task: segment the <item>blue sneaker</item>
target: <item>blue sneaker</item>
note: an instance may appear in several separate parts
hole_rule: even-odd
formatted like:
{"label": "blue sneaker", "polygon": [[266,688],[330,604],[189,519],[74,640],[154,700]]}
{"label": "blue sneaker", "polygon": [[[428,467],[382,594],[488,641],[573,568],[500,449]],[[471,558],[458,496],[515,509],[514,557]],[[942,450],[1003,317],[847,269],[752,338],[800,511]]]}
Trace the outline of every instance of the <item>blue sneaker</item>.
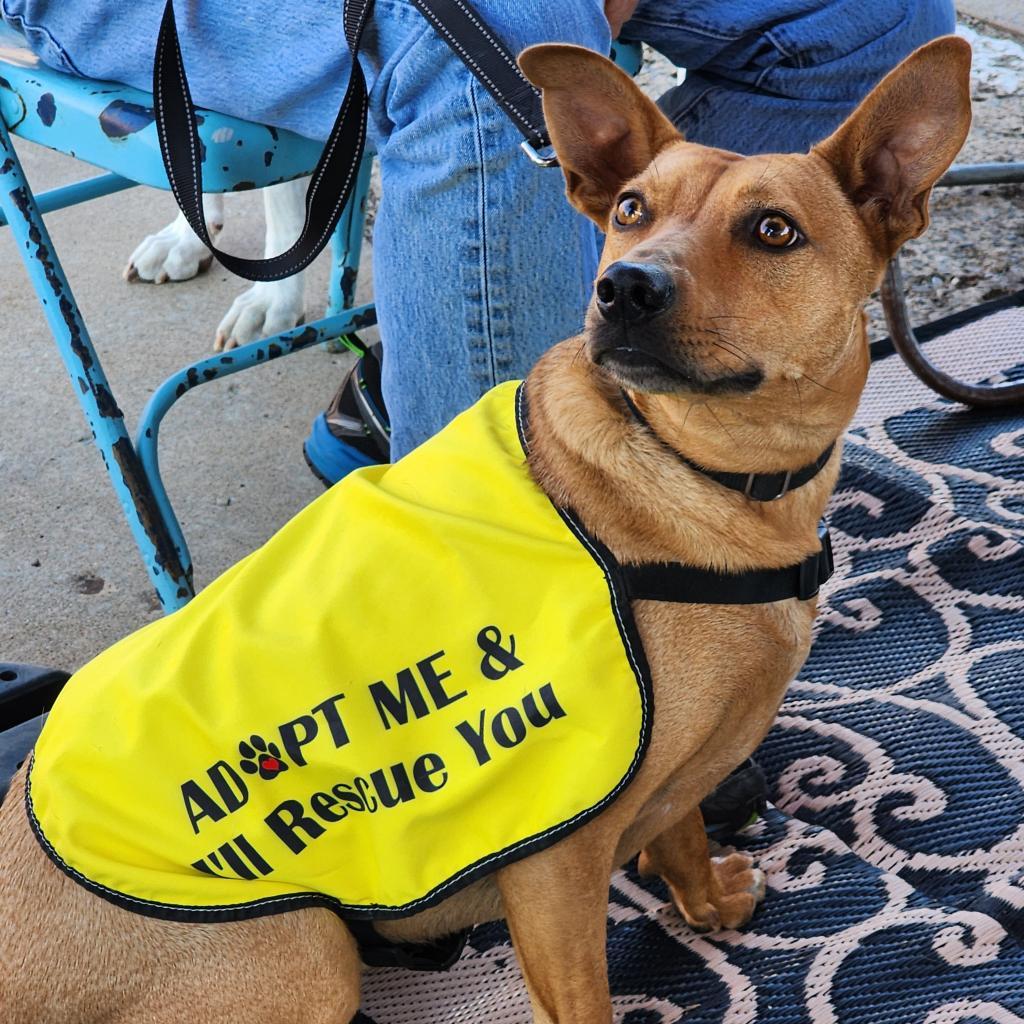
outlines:
{"label": "blue sneaker", "polygon": [[365,350],[349,372],[325,411],[314,420],[310,434],[303,446],[305,458],[311,470],[326,486],[330,486],[355,469],[390,461],[390,428],[381,388],[381,350],[379,344]]}

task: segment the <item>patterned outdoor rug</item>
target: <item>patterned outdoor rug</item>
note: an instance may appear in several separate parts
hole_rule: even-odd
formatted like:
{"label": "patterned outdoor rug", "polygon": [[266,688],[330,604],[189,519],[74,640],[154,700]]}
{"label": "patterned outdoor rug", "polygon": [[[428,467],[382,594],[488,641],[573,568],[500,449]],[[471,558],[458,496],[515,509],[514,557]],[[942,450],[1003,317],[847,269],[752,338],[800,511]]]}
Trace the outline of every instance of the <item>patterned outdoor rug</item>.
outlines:
{"label": "patterned outdoor rug", "polygon": [[[736,845],[753,853],[769,876],[767,901],[744,931],[696,936],[667,903],[663,886],[628,872],[615,875],[609,910],[609,970],[618,1018],[631,1024],[685,1021],[730,1024],[926,1024],[1024,1021],[1024,414],[970,411],[937,401],[851,434],[830,516],[838,573],[828,587],[814,648],[760,754],[777,806]],[[378,970],[367,976],[363,1013],[377,1024],[530,1021],[528,1001],[505,928],[491,925],[477,930],[463,959],[447,975]]]}

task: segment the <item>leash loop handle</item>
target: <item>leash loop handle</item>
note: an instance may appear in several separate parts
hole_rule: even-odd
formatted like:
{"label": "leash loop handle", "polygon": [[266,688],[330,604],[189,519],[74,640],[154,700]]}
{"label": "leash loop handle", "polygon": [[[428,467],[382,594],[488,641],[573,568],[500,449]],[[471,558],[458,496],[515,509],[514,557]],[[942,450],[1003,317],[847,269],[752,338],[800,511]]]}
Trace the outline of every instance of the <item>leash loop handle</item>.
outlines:
{"label": "leash loop handle", "polygon": [[343,15],[344,34],[351,54],[351,70],[348,86],[338,114],[310,180],[305,202],[305,219],[297,241],[285,252],[266,259],[250,259],[226,253],[214,244],[207,229],[202,202],[202,151],[194,108],[184,68],[172,0],[167,0],[160,29],[154,63],[154,85],[155,115],[161,152],[172,192],[190,227],[228,270],[250,281],[270,281],[283,279],[305,268],[323,249],[331,235],[352,192],[365,145],[368,104],[366,81],[357,57],[361,39],[372,5],[372,0],[345,0]]}
{"label": "leash loop handle", "polygon": [[[351,70],[345,96],[310,181],[305,200],[305,218],[299,237],[287,251],[271,258],[251,259],[232,255],[216,247],[207,229],[202,200],[202,148],[192,99],[184,68],[172,0],[166,0],[154,62],[154,106],[160,147],[171,190],[190,227],[228,270],[249,281],[281,280],[305,268],[321,252],[333,232],[352,192],[365,146],[369,100],[365,77],[357,57],[362,37],[374,0],[344,0],[343,15],[344,36],[351,55]],[[549,144],[539,91],[524,77],[511,53],[466,0],[413,0],[417,8],[507,113],[524,138],[523,149],[540,166],[555,166],[557,161],[537,153]]]}

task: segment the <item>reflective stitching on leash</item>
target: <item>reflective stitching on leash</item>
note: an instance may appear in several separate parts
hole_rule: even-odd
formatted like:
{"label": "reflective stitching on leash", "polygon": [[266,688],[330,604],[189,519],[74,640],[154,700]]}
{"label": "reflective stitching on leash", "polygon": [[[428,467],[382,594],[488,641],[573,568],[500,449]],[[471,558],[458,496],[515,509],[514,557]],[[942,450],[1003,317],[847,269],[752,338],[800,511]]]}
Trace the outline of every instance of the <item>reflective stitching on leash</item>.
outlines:
{"label": "reflective stitching on leash", "polygon": [[[443,34],[448,41],[450,46],[461,54],[466,63],[471,67],[476,75],[487,83],[494,92],[502,93],[497,85],[486,73],[452,34],[445,25],[430,18],[436,29]],[[506,106],[528,131],[532,135],[536,134],[536,130],[526,116],[505,96]]]}
{"label": "reflective stitching on leash", "polygon": [[[211,241],[205,225],[205,215],[202,204],[201,175],[195,144],[194,132],[189,132],[190,162],[197,187],[191,205],[184,202],[176,181],[168,166],[168,180],[178,205],[184,210],[187,205],[191,206],[196,220],[204,227],[200,237],[218,257],[222,255],[234,260],[241,259],[221,250]],[[355,90],[351,87],[359,80],[364,85],[359,101],[361,109],[356,150],[361,153],[365,147],[366,131],[366,117],[368,109],[364,77],[356,56],[353,52],[350,85],[345,95],[338,119],[343,124]],[[357,169],[359,161],[352,160],[326,226],[313,244],[313,252],[305,256],[293,272],[297,272],[307,267],[317,255],[328,234],[334,229],[334,224]],[[260,261],[245,261],[253,280],[264,281],[281,280],[272,268],[262,271],[248,268]],[[318,188],[325,175],[321,173],[312,179],[306,197],[307,223],[309,210]],[[189,94],[179,45],[176,54],[176,63],[183,96],[187,99]],[[306,224],[303,232],[289,250],[271,259],[274,263],[284,260],[303,243]],[[325,166],[331,159],[341,133],[334,136],[322,161]],[[165,151],[170,153],[170,146],[162,119],[157,120]],[[156,81],[159,106],[164,108],[162,75],[158,75]],[[160,66],[165,67],[165,47],[161,47],[159,53]],[[365,18],[357,25],[355,31],[361,33]]]}

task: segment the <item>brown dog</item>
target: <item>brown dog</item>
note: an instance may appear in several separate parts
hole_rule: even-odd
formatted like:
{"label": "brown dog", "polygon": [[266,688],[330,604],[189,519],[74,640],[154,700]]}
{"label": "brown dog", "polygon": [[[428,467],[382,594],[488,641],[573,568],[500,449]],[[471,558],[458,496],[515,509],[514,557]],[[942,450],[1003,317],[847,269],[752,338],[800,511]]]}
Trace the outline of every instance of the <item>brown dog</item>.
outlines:
{"label": "brown dog", "polygon": [[[686,143],[625,74],[594,53],[568,46],[539,46],[524,52],[521,66],[543,91],[546,116],[573,203],[608,232],[596,297],[584,334],[555,346],[530,374],[531,470],[554,501],[570,506],[621,562],[673,561],[731,571],[792,565],[817,549],[816,527],[839,471],[838,447],[821,473],[776,502],[753,501],[685,465],[668,446],[707,468],[741,473],[790,471],[808,464],[840,437],[857,404],[869,363],[862,306],[898,246],[926,229],[929,190],[957,154],[969,126],[969,46],[950,36],[921,48],[887,77],[834,135],[805,155],[743,157]],[[664,877],[680,911],[694,928],[738,927],[749,920],[764,883],[745,855],[711,862],[697,803],[761,741],[808,650],[816,601],[787,600],[757,605],[713,606],[638,601],[635,610],[654,681],[656,715],[647,757],[627,790],[601,814],[554,845],[500,869],[430,910],[378,926],[387,937],[422,941],[486,919],[507,918],[538,1021],[611,1021],[604,951],[608,884],[611,871],[641,850],[641,868]],[[349,929],[328,910],[315,909],[227,924],[182,924],[130,914],[88,893],[54,868],[31,834],[24,812],[22,771],[0,813],[0,1020],[4,1024],[155,1024],[248,1022],[254,1017],[298,1024],[346,1021],[359,1006],[359,956]],[[619,388],[625,388],[649,426],[628,413]]]}

